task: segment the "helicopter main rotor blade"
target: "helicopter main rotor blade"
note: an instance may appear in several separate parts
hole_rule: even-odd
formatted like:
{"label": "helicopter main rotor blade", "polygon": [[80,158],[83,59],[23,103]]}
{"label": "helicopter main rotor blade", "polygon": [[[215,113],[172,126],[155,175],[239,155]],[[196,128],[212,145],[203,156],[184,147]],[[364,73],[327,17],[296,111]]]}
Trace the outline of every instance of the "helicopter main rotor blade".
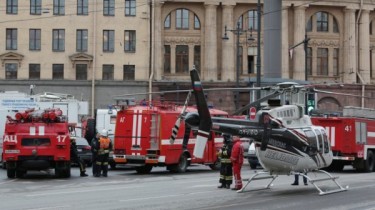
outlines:
{"label": "helicopter main rotor blade", "polygon": [[184,117],[186,113],[186,109],[189,101],[190,100],[191,92],[193,91],[189,91],[188,95],[186,99],[183,107],[179,116],[176,121],[174,126],[172,130],[172,133],[170,139],[170,143],[173,144],[178,133],[180,126],[181,121],[183,117]]}
{"label": "helicopter main rotor blade", "polygon": [[375,99],[375,98],[366,96],[357,95],[353,94],[341,93],[329,91],[319,90],[314,88],[312,91],[312,92],[321,93],[330,94],[337,95],[348,96],[353,97],[364,98],[371,99]]}

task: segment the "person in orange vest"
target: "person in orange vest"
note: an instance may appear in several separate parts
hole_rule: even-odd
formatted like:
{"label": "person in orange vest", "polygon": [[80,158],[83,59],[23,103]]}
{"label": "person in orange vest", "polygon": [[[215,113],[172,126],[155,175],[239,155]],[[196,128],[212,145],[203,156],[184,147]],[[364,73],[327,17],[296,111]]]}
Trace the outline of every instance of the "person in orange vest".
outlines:
{"label": "person in orange vest", "polygon": [[233,166],[233,172],[235,187],[231,189],[233,190],[240,190],[242,187],[241,168],[242,168],[244,156],[243,157],[244,150],[239,137],[237,136],[233,136],[232,142],[233,140],[233,145],[230,158]]}
{"label": "person in orange vest", "polygon": [[98,146],[97,155],[97,159],[95,165],[96,168],[94,177],[99,177],[102,175],[103,177],[107,177],[108,175],[108,165],[109,153],[112,148],[112,144],[111,141],[108,136],[108,131],[105,129],[103,129],[100,133],[100,137],[98,141],[99,142]]}

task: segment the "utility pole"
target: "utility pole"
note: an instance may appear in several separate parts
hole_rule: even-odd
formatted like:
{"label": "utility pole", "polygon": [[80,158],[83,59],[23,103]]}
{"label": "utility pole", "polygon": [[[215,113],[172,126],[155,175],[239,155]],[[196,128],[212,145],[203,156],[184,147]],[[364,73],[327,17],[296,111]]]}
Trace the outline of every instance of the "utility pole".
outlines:
{"label": "utility pole", "polygon": [[[257,5],[257,44],[257,61],[256,68],[257,66],[256,74],[257,72],[256,79],[256,86],[259,87],[261,86],[261,45],[260,47],[261,39],[261,11],[260,0],[258,0]],[[261,94],[260,90],[257,90],[256,95],[256,100],[258,100],[261,98]]]}

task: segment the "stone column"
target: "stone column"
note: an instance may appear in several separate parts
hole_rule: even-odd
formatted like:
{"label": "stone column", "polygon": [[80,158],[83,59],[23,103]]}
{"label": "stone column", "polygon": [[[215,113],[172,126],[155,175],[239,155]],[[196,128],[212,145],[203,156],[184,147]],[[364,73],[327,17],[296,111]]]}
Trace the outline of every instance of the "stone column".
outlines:
{"label": "stone column", "polygon": [[356,81],[356,60],[355,39],[356,41],[355,32],[355,10],[353,9],[345,9],[344,22],[345,31],[344,32],[344,70],[343,75],[344,83],[355,83]]}
{"label": "stone column", "polygon": [[281,59],[282,67],[281,65],[282,74],[282,78],[288,79],[292,77],[291,76],[289,73],[289,27],[288,10],[289,6],[283,6],[282,15],[282,48]]}
{"label": "stone column", "polygon": [[216,25],[217,13],[217,5],[210,4],[206,4],[205,7],[205,24],[204,31],[205,29],[204,52],[204,67],[202,70],[203,80],[210,81],[208,80],[217,81],[217,29]]}
{"label": "stone column", "polygon": [[[227,32],[226,35],[227,33],[228,40],[222,40],[222,70],[221,77],[222,81],[235,81],[236,74],[235,69],[235,55],[234,57],[235,52],[234,49],[235,37],[232,32]],[[222,25],[223,33],[225,32],[225,25],[228,29],[232,29],[234,28],[233,23],[233,5],[223,5]]]}
{"label": "stone column", "polygon": [[[174,43],[173,42],[170,46],[171,54],[170,52],[171,60],[170,58],[171,62],[170,64],[171,68],[171,73],[172,75],[176,73],[176,44]],[[160,57],[164,57],[163,55]]]}
{"label": "stone column", "polygon": [[188,44],[188,49],[189,67],[188,72],[185,73],[189,74],[189,71],[193,68],[194,62],[194,46],[196,45],[192,44]]}
{"label": "stone column", "polygon": [[[306,25],[305,16],[305,11],[306,7],[304,6],[299,6],[294,9],[294,39],[293,46],[301,42],[305,39],[305,23]],[[305,80],[305,58],[304,45],[302,44],[293,49],[293,79],[300,80]]]}
{"label": "stone column", "polygon": [[[154,50],[154,56],[153,54],[154,64],[153,68],[154,72],[154,79],[159,80],[161,80],[161,78],[163,74],[163,64],[164,54],[162,36],[162,23],[163,21],[161,16],[162,10],[162,3],[155,1],[154,2],[154,30],[153,28],[154,38],[153,42]],[[171,51],[171,55],[172,57],[172,53]]]}
{"label": "stone column", "polygon": [[358,32],[359,40],[359,71],[365,83],[370,83],[370,47],[369,26],[369,10],[362,10],[361,18],[359,24],[359,34]]}

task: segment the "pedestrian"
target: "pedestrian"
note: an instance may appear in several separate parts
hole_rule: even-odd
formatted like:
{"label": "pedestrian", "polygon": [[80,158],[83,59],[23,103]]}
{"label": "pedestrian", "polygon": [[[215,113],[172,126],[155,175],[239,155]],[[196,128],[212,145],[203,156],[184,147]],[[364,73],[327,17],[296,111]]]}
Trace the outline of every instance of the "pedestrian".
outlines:
{"label": "pedestrian", "polygon": [[95,172],[94,177],[100,177],[101,174],[103,177],[107,177],[108,175],[108,169],[109,153],[112,148],[112,144],[111,141],[108,136],[108,131],[105,129],[103,129],[100,134],[98,150],[97,154],[96,167],[97,167]]}
{"label": "pedestrian", "polygon": [[96,135],[95,136],[91,141],[91,145],[92,159],[93,166],[92,167],[92,171],[94,177],[97,174],[98,168],[96,164],[97,158],[98,157],[99,143],[100,133],[96,131]]}
{"label": "pedestrian", "polygon": [[79,166],[80,170],[80,176],[83,177],[89,176],[86,173],[85,165],[78,155],[78,152],[76,142],[76,138],[72,136],[73,137],[70,137],[71,142],[70,147],[70,158],[72,163],[76,163]]}
{"label": "pedestrian", "polygon": [[241,169],[242,167],[244,156],[243,157],[244,150],[239,137],[237,136],[233,136],[233,145],[230,158],[233,166],[233,171],[235,187],[231,189],[234,190],[239,190],[243,187],[242,186]]}
{"label": "pedestrian", "polygon": [[[299,185],[299,174],[295,174],[295,181],[290,185]],[[307,179],[304,175],[303,178],[304,185],[308,185],[307,180]],[[307,175],[307,172],[303,173],[306,175]]]}
{"label": "pedestrian", "polygon": [[230,185],[232,184],[233,176],[232,169],[232,165],[230,157],[231,157],[231,152],[232,148],[231,141],[231,136],[227,134],[224,134],[223,137],[224,139],[222,148],[219,150],[218,154],[218,158],[220,158],[221,167],[220,168],[220,176],[219,183],[221,183],[222,184],[217,187],[220,188],[225,188],[230,189]]}

